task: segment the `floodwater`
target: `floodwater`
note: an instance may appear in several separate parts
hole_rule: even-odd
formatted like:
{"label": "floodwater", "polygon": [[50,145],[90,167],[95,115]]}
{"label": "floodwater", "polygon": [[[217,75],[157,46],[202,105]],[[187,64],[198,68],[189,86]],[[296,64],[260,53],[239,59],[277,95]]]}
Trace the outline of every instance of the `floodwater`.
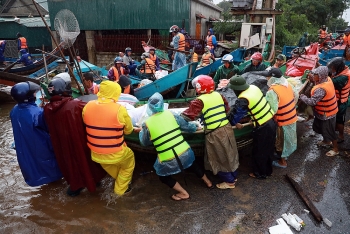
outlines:
{"label": "floodwater", "polygon": [[[63,180],[39,187],[30,187],[25,184],[17,162],[15,150],[10,148],[13,141],[11,124],[8,116],[13,104],[0,104],[0,233],[141,233],[268,233],[268,227],[276,225],[276,220],[284,213],[294,213],[303,219],[306,225],[300,233],[350,233],[350,179],[350,158],[347,151],[350,146],[350,139],[342,144],[342,155],[333,158],[325,157],[326,150],[315,146],[320,137],[313,134],[310,123],[298,123],[298,149],[289,159],[288,169],[274,169],[273,176],[263,181],[253,179],[248,176],[250,158],[249,149],[240,153],[239,177],[236,188],[231,190],[206,189],[204,184],[190,172],[186,173],[187,187],[181,175],[175,176],[190,194],[191,198],[187,201],[175,202],[169,198],[174,192],[159,181],[152,168],[154,157],[147,155],[136,155],[136,166],[132,185],[133,191],[125,197],[117,198],[111,196],[113,181],[109,176],[105,178],[95,194],[85,190],[77,197],[68,197],[65,193],[68,186]],[[331,229],[323,223],[317,223],[314,218],[302,210],[308,209],[284,177],[286,173],[290,174],[301,186],[323,216],[332,222]],[[208,172],[209,177],[216,182],[220,181]]]}

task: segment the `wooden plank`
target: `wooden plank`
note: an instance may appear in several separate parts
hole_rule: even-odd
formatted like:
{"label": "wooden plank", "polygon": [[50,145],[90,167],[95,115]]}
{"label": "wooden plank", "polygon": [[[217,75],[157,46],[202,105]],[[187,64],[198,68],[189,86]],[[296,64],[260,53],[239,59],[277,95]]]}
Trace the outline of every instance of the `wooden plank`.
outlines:
{"label": "wooden plank", "polygon": [[40,85],[40,81],[35,79],[24,77],[26,76],[22,76],[14,74],[15,73],[0,72],[0,80],[3,80],[15,83],[17,83],[29,81],[33,82]]}
{"label": "wooden plank", "polygon": [[318,210],[304,192],[300,185],[293,179],[287,174],[285,175],[288,180],[292,185],[293,187],[297,192],[307,206],[310,210],[312,214],[318,222],[320,222],[324,219]]}

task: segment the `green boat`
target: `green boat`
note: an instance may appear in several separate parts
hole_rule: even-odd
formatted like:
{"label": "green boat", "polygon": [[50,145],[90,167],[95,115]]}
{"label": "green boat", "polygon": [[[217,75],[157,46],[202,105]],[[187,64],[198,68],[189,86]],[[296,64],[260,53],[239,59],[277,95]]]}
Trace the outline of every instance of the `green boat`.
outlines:
{"label": "green boat", "polygon": [[[196,156],[204,156],[205,148],[205,135],[203,131],[198,131],[194,133],[183,133],[184,138],[189,144],[194,152]],[[245,123],[244,128],[240,129],[233,128],[237,144],[238,149],[242,149],[250,145],[252,141],[251,133],[253,129],[253,125],[249,123]],[[133,151],[151,154],[156,154],[156,149],[152,146],[141,146],[139,138],[139,133],[134,132],[129,135],[125,135],[124,138],[127,144]],[[176,99],[164,100],[164,102],[169,103],[169,108],[177,108],[188,107],[190,101],[195,98],[185,98],[183,99]],[[142,105],[148,103],[145,101],[137,104]]]}

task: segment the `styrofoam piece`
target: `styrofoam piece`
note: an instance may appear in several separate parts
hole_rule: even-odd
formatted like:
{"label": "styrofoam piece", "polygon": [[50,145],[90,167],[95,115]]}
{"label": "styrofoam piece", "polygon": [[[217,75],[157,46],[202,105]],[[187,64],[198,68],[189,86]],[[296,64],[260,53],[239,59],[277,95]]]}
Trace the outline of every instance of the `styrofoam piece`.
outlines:
{"label": "styrofoam piece", "polygon": [[270,227],[269,229],[269,233],[272,234],[293,234],[293,233],[289,227],[282,218],[278,219],[275,221],[279,224],[278,225]]}

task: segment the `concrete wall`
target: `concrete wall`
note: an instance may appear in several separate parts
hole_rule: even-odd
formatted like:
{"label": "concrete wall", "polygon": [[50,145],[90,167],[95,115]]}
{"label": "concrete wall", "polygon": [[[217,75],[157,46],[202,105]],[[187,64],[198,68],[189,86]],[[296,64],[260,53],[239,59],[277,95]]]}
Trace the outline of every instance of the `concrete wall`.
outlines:
{"label": "concrete wall", "polygon": [[95,65],[100,66],[98,67],[108,66],[106,65],[111,64],[106,68],[109,69],[113,63],[116,56],[118,56],[118,53],[112,52],[97,52],[96,55],[96,59],[97,61]]}
{"label": "concrete wall", "polygon": [[208,31],[207,24],[208,20],[209,22],[209,17],[218,18],[220,18],[221,13],[222,9],[213,4],[206,0],[193,0],[191,1],[190,18],[190,35],[196,35],[196,14],[200,13],[206,17],[206,19],[201,19],[201,36],[203,36],[207,35],[207,29]]}

